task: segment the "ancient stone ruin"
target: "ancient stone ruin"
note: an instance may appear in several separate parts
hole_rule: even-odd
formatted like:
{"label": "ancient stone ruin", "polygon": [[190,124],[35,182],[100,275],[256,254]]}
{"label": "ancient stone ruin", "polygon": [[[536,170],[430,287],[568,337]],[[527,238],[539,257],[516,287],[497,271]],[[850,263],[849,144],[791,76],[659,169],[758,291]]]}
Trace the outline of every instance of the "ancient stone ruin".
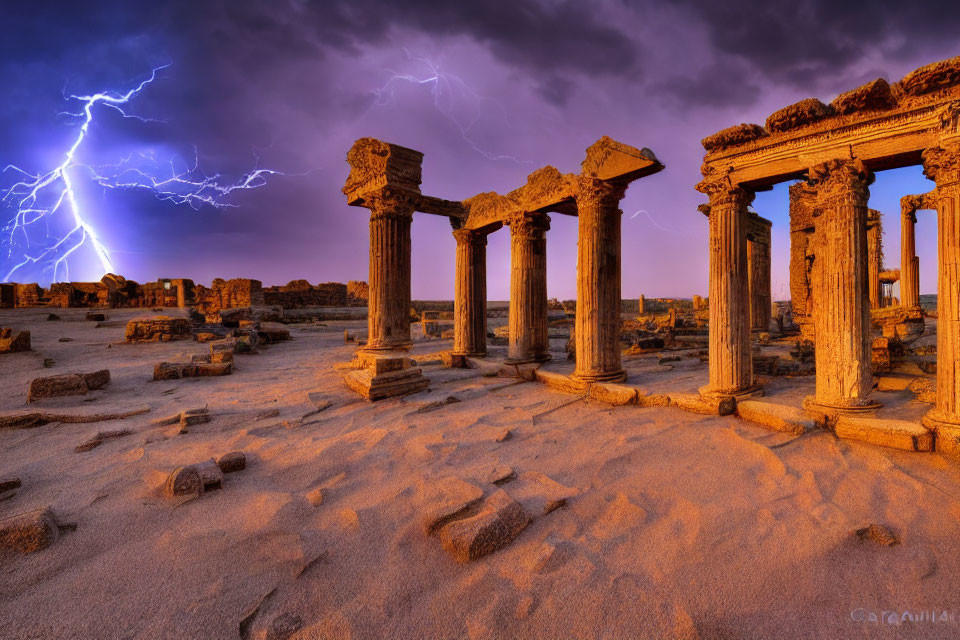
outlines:
{"label": "ancient stone ruin", "polygon": [[[937,433],[937,447],[955,448],[960,434],[960,372],[955,365],[960,347],[960,309],[956,304],[960,239],[956,231],[960,191],[960,57],[919,68],[891,86],[882,78],[840,95],[828,105],[811,98],[772,113],[764,125],[741,124],[704,138],[703,180],[696,188],[709,197],[710,251],[710,310],[709,383],[701,393],[742,398],[758,392],[750,346],[751,312],[751,251],[752,215],[748,208],[756,192],[788,180],[801,180],[790,187],[791,283],[793,315],[804,337],[815,344],[816,393],[805,401],[807,407],[832,414],[875,409],[879,405],[872,396],[871,355],[871,309],[885,311],[884,305],[894,301],[883,291],[899,278],[901,285],[900,309],[920,309],[914,227],[917,210],[932,209],[937,212],[939,243],[938,311],[936,404],[922,422]],[[902,252],[900,272],[883,269],[879,217],[866,207],[874,171],[919,164],[937,187],[927,194],[902,198]]]}
{"label": "ancient stone ruin", "polygon": [[[368,137],[357,140],[346,156],[351,169],[343,190],[350,205],[370,209],[370,260],[368,322],[369,335],[363,356],[354,361],[355,371],[346,373],[350,386],[368,397],[388,383],[399,394],[419,385],[420,369],[403,365],[410,344],[410,230],[413,213],[420,212],[449,217],[457,245],[453,358],[461,360],[486,354],[486,236],[508,226],[511,236],[511,270],[508,363],[515,365],[549,360],[547,338],[546,239],[551,213],[578,217],[579,231],[577,264],[576,367],[573,377],[579,384],[626,379],[620,360],[620,201],[631,182],[664,169],[649,149],[637,149],[604,137],[589,147],[579,174],[562,174],[550,165],[529,174],[526,184],[505,195],[489,191],[455,203],[420,193],[422,153]],[[403,376],[403,384],[396,384],[398,376]]]}

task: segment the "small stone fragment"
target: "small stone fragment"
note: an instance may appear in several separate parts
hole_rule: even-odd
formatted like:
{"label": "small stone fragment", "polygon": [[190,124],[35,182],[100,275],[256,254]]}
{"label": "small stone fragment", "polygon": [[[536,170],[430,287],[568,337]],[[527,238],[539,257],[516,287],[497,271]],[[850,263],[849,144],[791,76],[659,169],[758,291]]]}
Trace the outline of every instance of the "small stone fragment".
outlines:
{"label": "small stone fragment", "polygon": [[217,460],[217,464],[222,472],[225,474],[243,470],[246,465],[246,459],[245,454],[241,451],[234,451],[223,455]]}
{"label": "small stone fragment", "polygon": [[860,541],[871,541],[883,546],[891,546],[899,544],[900,539],[887,528],[885,526],[877,524],[870,524],[869,526],[855,530],[853,533],[857,536]]}
{"label": "small stone fragment", "polygon": [[191,465],[199,475],[204,491],[214,490],[222,488],[223,472],[215,460],[212,459]]}
{"label": "small stone fragment", "polygon": [[521,505],[526,513],[532,518],[540,517],[566,504],[567,500],[577,495],[577,490],[560,484],[543,474],[535,471],[529,471],[519,475],[517,479],[511,482],[506,490],[509,495]]}
{"label": "small stone fragment", "polygon": [[59,536],[59,527],[49,507],[9,517],[0,521],[0,547],[11,549],[25,553],[30,553],[44,549],[57,540]]}
{"label": "small stone fragment", "polygon": [[510,481],[517,476],[513,468],[507,465],[496,465],[487,475],[486,481],[492,484],[500,485]]}
{"label": "small stone fragment", "polygon": [[526,527],[530,520],[522,507],[501,489],[490,496],[475,515],[451,522],[440,529],[439,535],[442,546],[461,564],[477,559],[504,547],[514,540]]}
{"label": "small stone fragment", "polygon": [[85,315],[85,319],[88,321],[102,322],[106,320],[106,316],[102,313],[92,312],[87,312]]}
{"label": "small stone fragment", "polygon": [[509,440],[513,437],[513,431],[510,429],[505,429],[499,433],[495,439],[497,443],[503,442]]}
{"label": "small stone fragment", "polygon": [[200,495],[203,491],[203,485],[201,481],[200,475],[196,469],[192,467],[180,467],[174,470],[168,477],[164,487],[164,494],[168,497],[172,497],[188,495]]}
{"label": "small stone fragment", "polygon": [[0,479],[0,492],[4,492],[15,489],[21,487],[21,480],[15,477],[13,478],[8,478]]}
{"label": "small stone fragment", "polygon": [[319,506],[323,504],[325,497],[326,493],[325,488],[319,487],[310,491],[306,494],[306,498],[311,505],[315,506]]}

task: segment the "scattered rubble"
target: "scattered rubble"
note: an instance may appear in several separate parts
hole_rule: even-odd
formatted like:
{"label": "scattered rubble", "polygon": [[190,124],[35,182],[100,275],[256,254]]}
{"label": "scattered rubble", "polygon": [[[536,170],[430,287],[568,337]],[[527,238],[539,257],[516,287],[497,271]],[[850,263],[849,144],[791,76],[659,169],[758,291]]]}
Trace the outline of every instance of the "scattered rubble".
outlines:
{"label": "scattered rubble", "polygon": [[12,353],[30,351],[31,349],[30,331],[15,331],[10,328],[0,328],[0,354],[5,353]]}

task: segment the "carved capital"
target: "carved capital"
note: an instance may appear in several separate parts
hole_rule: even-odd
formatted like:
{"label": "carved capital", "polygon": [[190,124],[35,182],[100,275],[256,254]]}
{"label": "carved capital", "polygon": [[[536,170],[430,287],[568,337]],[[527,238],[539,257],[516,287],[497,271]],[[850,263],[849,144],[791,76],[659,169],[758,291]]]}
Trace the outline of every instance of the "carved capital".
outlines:
{"label": "carved capital", "polygon": [[901,215],[903,219],[909,219],[914,225],[917,221],[916,212],[917,211],[925,207],[923,205],[925,195],[911,195],[903,196],[900,201],[901,205]]}
{"label": "carved capital", "polygon": [[504,223],[510,227],[512,238],[517,239],[533,240],[542,238],[544,233],[550,228],[550,219],[548,215],[540,213],[520,212],[510,213]]}
{"label": "carved capital", "polygon": [[369,209],[371,213],[371,221],[388,218],[412,218],[419,198],[418,194],[414,194],[403,190],[385,188],[377,192],[365,194],[363,200],[363,206]]}
{"label": "carved capital", "polygon": [[924,175],[935,182],[938,189],[955,186],[960,182],[960,145],[952,145],[948,147],[937,147],[928,149],[923,152],[922,157]]}
{"label": "carved capital", "polygon": [[487,244],[487,239],[486,234],[481,233],[474,230],[464,229],[458,229],[453,231],[453,235],[456,240],[458,245],[469,245],[475,247],[485,247]]}
{"label": "carved capital", "polygon": [[[728,173],[723,171],[711,170],[704,175],[703,180],[696,185],[696,189],[710,198],[708,207],[710,211],[724,205],[734,206],[745,209],[753,201],[755,194],[739,185],[732,182]],[[709,216],[707,211],[700,210]]]}
{"label": "carved capital", "polygon": [[873,182],[874,176],[863,164],[859,159],[845,160],[836,159],[816,165],[808,170],[808,183],[816,192],[816,200],[818,213],[826,208],[845,204],[865,207],[869,198],[869,185]]}
{"label": "carved capital", "polygon": [[586,176],[577,176],[577,190],[576,201],[579,208],[588,206],[614,210],[619,210],[619,202],[623,199],[628,185],[624,183],[606,181]]}

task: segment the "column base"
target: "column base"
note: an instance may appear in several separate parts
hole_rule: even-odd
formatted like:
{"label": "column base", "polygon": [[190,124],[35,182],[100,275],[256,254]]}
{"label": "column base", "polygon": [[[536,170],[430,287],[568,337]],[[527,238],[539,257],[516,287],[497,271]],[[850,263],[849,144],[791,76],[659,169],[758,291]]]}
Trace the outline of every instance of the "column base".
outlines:
{"label": "column base", "polygon": [[487,354],[486,355],[486,351],[477,351],[473,352],[461,351],[451,351],[451,355],[459,357],[470,358],[485,358]]}
{"label": "column base", "polygon": [[847,404],[835,404],[818,401],[815,396],[808,396],[803,399],[802,408],[812,411],[830,415],[841,414],[861,414],[873,412],[883,406],[882,403],[871,400],[864,404],[855,405]]}
{"label": "column base", "polygon": [[935,450],[939,452],[954,458],[960,458],[960,416],[949,415],[934,408],[927,412],[920,421],[922,425],[935,433]]}
{"label": "column base", "polygon": [[622,382],[627,380],[627,374],[625,370],[621,369],[613,372],[595,373],[580,373],[575,371],[570,377],[570,379],[584,386],[595,383]]}
{"label": "column base", "polygon": [[376,400],[419,392],[429,387],[429,380],[422,375],[422,370],[416,366],[413,360],[405,356],[377,353],[359,353],[354,361],[336,367],[342,370],[341,374],[346,385],[368,400]]}
{"label": "column base", "polygon": [[739,390],[732,390],[718,389],[714,388],[709,385],[705,385],[698,390],[699,394],[705,398],[718,399],[732,398],[736,400],[745,400],[754,397],[759,397],[764,395],[764,391],[762,385],[758,383],[755,383],[750,386]]}
{"label": "column base", "polygon": [[548,354],[542,354],[526,356],[519,358],[508,358],[504,360],[504,364],[513,365],[536,363],[546,362],[552,360],[552,355]]}

